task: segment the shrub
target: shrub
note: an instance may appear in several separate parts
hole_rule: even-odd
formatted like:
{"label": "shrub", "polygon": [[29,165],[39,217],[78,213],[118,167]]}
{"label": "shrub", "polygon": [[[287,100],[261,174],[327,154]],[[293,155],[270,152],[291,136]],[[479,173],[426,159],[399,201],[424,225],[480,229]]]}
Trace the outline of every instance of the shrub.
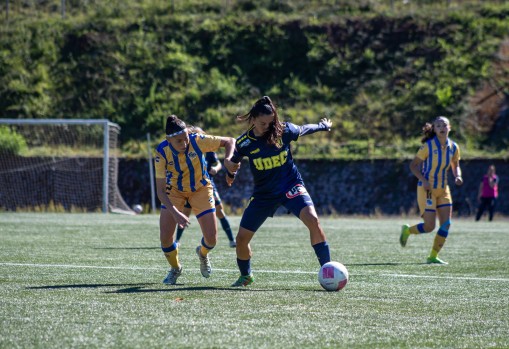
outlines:
{"label": "shrub", "polygon": [[5,126],[0,126],[0,154],[11,155],[18,155],[22,152],[27,149],[27,145],[24,137],[16,132]]}

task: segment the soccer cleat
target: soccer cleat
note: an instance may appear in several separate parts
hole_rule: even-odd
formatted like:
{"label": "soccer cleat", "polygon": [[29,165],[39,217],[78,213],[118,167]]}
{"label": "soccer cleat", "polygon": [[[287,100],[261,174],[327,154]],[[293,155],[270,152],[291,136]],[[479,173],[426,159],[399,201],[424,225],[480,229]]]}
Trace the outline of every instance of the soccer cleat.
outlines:
{"label": "soccer cleat", "polygon": [[229,242],[229,246],[232,248],[236,247],[236,242],[237,241],[233,240]]}
{"label": "soccer cleat", "polygon": [[406,224],[401,227],[401,232],[399,240],[401,246],[404,247],[406,246],[407,242],[408,239],[410,235],[409,226],[410,225]]}
{"label": "soccer cleat", "polygon": [[178,268],[174,268],[172,267],[169,271],[167,276],[166,277],[163,281],[163,284],[171,285],[175,285],[178,277],[181,275],[182,271],[182,267]]}
{"label": "soccer cleat", "polygon": [[447,265],[448,263],[444,261],[437,257],[428,257],[427,260],[427,264],[432,264]]}
{"label": "soccer cleat", "polygon": [[238,280],[231,285],[231,287],[245,287],[249,285],[254,282],[254,278],[252,274],[251,274],[243,276],[242,274],[238,279]]}
{"label": "soccer cleat", "polygon": [[201,247],[202,246],[197,246],[196,251],[200,261],[200,269],[202,276],[206,278],[210,277],[210,275],[212,271],[210,261],[207,254],[207,256],[202,256],[200,251]]}

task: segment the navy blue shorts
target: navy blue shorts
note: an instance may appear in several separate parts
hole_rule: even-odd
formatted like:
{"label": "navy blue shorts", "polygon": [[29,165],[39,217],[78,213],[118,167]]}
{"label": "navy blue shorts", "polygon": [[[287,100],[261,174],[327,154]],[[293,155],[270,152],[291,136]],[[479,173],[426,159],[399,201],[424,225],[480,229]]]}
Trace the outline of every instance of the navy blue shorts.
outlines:
{"label": "navy blue shorts", "polygon": [[248,205],[243,214],[240,224],[240,226],[253,232],[258,230],[268,217],[272,217],[276,211],[280,206],[284,206],[298,218],[302,209],[305,207],[314,205],[310,196],[305,188],[302,184],[296,184],[291,190],[277,198],[271,199],[266,199],[262,197],[252,197]]}

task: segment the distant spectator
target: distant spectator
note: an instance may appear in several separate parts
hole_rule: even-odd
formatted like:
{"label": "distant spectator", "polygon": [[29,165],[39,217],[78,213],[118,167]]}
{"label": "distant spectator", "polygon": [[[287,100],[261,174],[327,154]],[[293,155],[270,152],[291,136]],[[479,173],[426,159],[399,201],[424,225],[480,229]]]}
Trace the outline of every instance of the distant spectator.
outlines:
{"label": "distant spectator", "polygon": [[492,221],[496,202],[498,195],[498,188],[499,178],[496,174],[496,170],[494,165],[490,165],[488,169],[487,174],[484,175],[479,187],[478,198],[479,205],[476,217],[476,221],[479,221],[487,207],[489,214],[489,221]]}

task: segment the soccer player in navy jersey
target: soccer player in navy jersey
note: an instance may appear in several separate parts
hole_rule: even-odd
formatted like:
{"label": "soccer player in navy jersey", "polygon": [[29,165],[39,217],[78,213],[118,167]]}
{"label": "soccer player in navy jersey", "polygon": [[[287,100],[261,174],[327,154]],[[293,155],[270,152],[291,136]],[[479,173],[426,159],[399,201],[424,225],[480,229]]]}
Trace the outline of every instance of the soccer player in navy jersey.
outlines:
{"label": "soccer player in navy jersey", "polygon": [[417,199],[421,215],[424,222],[411,226],[403,225],[401,229],[400,240],[401,247],[405,247],[410,234],[420,234],[432,232],[435,228],[437,213],[440,225],[435,237],[432,249],[427,259],[427,264],[448,264],[437,256],[445,243],[451,225],[452,209],[452,199],[447,178],[447,173],[450,167],[454,176],[454,181],[457,186],[463,185],[462,172],[459,164],[460,156],[460,150],[458,145],[448,137],[451,129],[449,120],[443,116],[439,116],[432,123],[426,123],[423,129],[422,145],[410,165],[411,172],[419,179],[417,189]]}
{"label": "soccer player in navy jersey", "polygon": [[[190,204],[200,224],[203,236],[201,244],[195,249],[200,261],[200,270],[202,275],[208,279],[212,270],[208,255],[209,251],[213,249],[217,240],[217,226],[212,184],[206,171],[205,152],[217,151],[221,147],[225,147],[225,166],[227,165],[235,171],[239,164],[230,163],[235,145],[235,139],[228,137],[221,137],[191,133],[184,122],[174,115],[167,117],[166,128],[166,139],[158,145],[155,161],[157,195],[161,202],[160,227],[160,235],[161,247],[170,267],[168,274],[162,283],[174,285],[182,272],[182,267],[178,258],[178,245],[174,241],[174,234],[176,226],[185,227],[189,225],[189,217],[181,213],[187,200]],[[231,185],[232,181],[230,177],[227,182]]]}
{"label": "soccer player in navy jersey", "polygon": [[[311,198],[306,190],[303,180],[293,160],[290,148],[290,143],[305,135],[320,131],[330,131],[332,124],[330,120],[325,118],[321,120],[319,124],[312,124],[300,126],[287,122],[280,122],[277,109],[268,96],[264,96],[255,103],[247,114],[236,117],[250,124],[248,130],[237,139],[234,155],[231,159],[233,163],[240,163],[243,157],[247,157],[254,180],[254,190],[249,203],[242,216],[236,242],[237,263],[240,271],[240,277],[231,287],[240,287],[249,285],[254,281],[250,263],[252,254],[250,242],[256,232],[268,217],[272,217],[278,207],[282,205],[300,219],[309,230],[311,243],[320,265],[330,262],[330,253],[325,234],[321,226]],[[232,164],[225,162],[229,177],[229,182],[233,181],[236,171]]]}

